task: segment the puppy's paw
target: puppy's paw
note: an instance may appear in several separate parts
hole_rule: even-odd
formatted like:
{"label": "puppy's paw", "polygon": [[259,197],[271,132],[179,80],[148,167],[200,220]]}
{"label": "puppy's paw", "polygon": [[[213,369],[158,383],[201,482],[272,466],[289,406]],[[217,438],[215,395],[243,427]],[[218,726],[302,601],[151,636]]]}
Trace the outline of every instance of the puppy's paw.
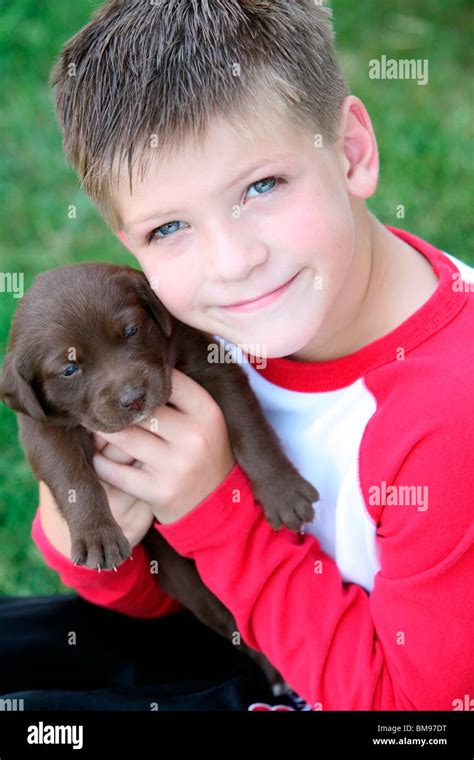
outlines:
{"label": "puppy's paw", "polygon": [[319,500],[319,494],[316,488],[302,477],[299,473],[295,472],[276,477],[274,482],[270,486],[263,488],[259,487],[259,496],[257,497],[261,504],[267,520],[273,529],[279,530],[283,525],[293,531],[298,532],[302,530],[305,523],[314,521],[315,511],[312,504]]}
{"label": "puppy's paw", "polygon": [[71,556],[75,565],[82,565],[99,571],[116,569],[126,559],[131,555],[131,548],[120,527],[114,522],[96,526],[89,533],[80,535],[76,534],[72,536]]}

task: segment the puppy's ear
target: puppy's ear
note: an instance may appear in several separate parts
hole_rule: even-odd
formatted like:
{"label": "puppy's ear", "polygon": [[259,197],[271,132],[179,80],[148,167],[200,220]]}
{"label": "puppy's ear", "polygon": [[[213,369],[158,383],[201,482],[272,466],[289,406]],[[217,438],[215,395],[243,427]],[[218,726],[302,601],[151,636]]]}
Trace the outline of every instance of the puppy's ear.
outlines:
{"label": "puppy's ear", "polygon": [[166,338],[170,337],[172,330],[172,322],[169,313],[153,291],[144,273],[137,271],[137,292],[142,302],[150,313],[163,332]]}
{"label": "puppy's ear", "polygon": [[12,409],[23,413],[38,420],[42,421],[46,419],[44,411],[31,385],[31,378],[25,377],[25,371],[18,364],[17,357],[12,353],[8,353],[3,366],[2,374],[0,380],[0,397],[4,404]]}

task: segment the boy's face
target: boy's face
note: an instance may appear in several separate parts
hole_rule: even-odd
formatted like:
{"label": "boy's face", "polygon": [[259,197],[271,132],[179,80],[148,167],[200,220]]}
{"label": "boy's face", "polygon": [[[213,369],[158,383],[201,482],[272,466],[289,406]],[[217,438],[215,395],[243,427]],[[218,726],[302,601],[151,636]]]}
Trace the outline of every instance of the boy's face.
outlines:
{"label": "boy's face", "polygon": [[[184,151],[150,167],[142,183],[134,182],[133,195],[129,193],[127,182],[122,182],[116,201],[125,228],[118,235],[136,257],[157,295],[175,317],[196,328],[222,336],[236,344],[263,346],[267,357],[295,355],[311,342],[320,331],[327,335],[332,310],[348,284],[353,260],[355,234],[353,212],[347,188],[341,148],[315,147],[313,134],[303,134],[287,124],[246,143],[226,124],[215,121],[202,148],[187,144]],[[279,296],[245,310],[230,310],[226,306],[261,297],[291,281],[290,286]]]}

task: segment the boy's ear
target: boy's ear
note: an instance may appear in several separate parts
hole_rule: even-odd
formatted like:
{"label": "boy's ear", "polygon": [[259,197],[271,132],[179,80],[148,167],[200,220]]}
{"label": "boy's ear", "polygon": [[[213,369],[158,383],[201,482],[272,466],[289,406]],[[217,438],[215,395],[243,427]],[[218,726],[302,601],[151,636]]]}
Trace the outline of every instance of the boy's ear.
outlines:
{"label": "boy's ear", "polygon": [[119,239],[126,248],[134,255],[134,251],[132,249],[130,245],[126,234],[124,230],[119,230],[116,234]]}
{"label": "boy's ear", "polygon": [[351,95],[346,98],[342,106],[340,115],[341,141],[343,145],[343,153],[342,158],[347,187],[350,194],[361,199],[367,199],[373,195],[377,187],[379,168],[378,148],[370,117],[364,105],[360,99]]}
{"label": "boy's ear", "polygon": [[16,411],[21,412],[40,421],[44,421],[46,417],[45,413],[32,387],[31,382],[32,378],[25,376],[25,370],[21,368],[14,353],[8,353],[5,359],[0,380],[0,398],[4,404]]}

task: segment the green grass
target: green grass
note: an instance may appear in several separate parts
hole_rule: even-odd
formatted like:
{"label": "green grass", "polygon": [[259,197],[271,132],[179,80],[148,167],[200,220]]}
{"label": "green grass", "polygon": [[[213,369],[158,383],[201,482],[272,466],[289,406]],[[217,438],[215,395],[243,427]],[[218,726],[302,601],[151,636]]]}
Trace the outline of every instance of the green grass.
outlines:
{"label": "green grass", "polygon": [[[405,228],[474,265],[472,250],[473,235],[468,191],[472,160],[472,93],[469,25],[471,21],[470,0],[401,0],[391,3],[375,0],[333,0],[337,49],[353,92],[363,100],[371,114],[379,145],[382,169],[378,193],[367,205],[385,223]],[[26,289],[38,272],[58,265],[92,259],[103,259],[132,264],[134,260],[110,233],[90,202],[78,188],[77,179],[64,160],[47,81],[50,67],[63,42],[85,24],[97,3],[80,0],[70,3],[18,0],[3,7],[0,22],[0,84],[4,103],[0,117],[4,153],[0,167],[1,229],[0,271],[24,272]],[[55,573],[47,567],[30,539],[30,525],[37,502],[37,486],[19,447],[15,415],[1,406],[0,417],[0,593],[26,595],[64,591]],[[423,87],[412,81],[375,81],[368,78],[369,60],[381,57],[429,59],[429,84]],[[0,359],[4,354],[10,320],[17,302],[10,294],[0,294]],[[405,205],[405,220],[398,220],[395,213],[398,205]],[[68,205],[77,205],[77,219],[68,219]]]}

